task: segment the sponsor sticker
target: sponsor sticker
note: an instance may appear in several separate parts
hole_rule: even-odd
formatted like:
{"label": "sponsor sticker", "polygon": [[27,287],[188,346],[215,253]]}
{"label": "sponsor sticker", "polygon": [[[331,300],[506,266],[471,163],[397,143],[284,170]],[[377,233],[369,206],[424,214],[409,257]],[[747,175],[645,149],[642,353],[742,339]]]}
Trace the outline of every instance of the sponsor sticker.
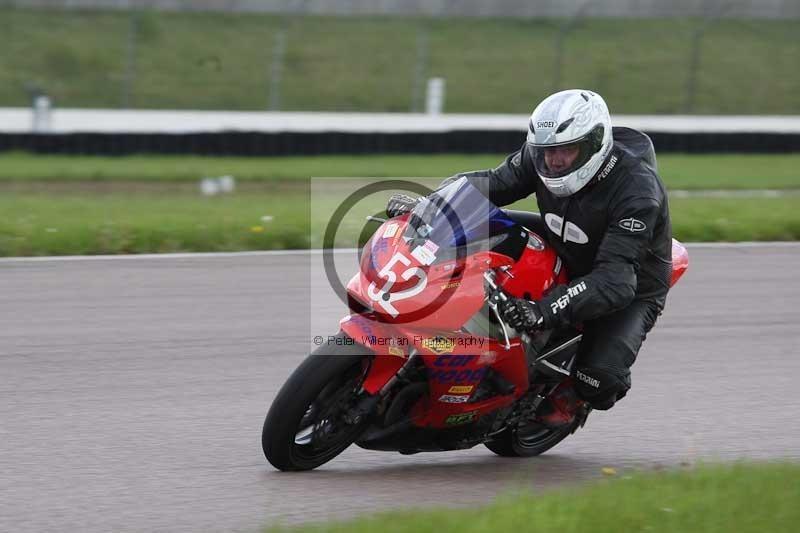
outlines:
{"label": "sponsor sticker", "polygon": [[445,419],[445,424],[450,426],[467,424],[474,421],[477,415],[477,411],[470,411],[470,412],[451,415]]}
{"label": "sponsor sticker", "polygon": [[461,281],[452,281],[442,285],[441,288],[444,290],[450,289],[454,289],[459,287],[461,283]]}
{"label": "sponsor sticker", "polygon": [[[466,364],[475,359],[475,355],[441,355],[433,362],[433,366],[466,366]],[[450,339],[444,339],[450,342],[454,342]],[[451,347],[450,351],[452,351]]]}
{"label": "sponsor sticker", "polygon": [[389,247],[389,242],[385,239],[375,239],[372,246],[371,250],[373,254],[379,254],[387,251]]}
{"label": "sponsor sticker", "polygon": [[386,227],[382,236],[384,239],[393,237],[396,235],[399,225],[398,223],[391,223],[386,226]]}
{"label": "sponsor sticker", "polygon": [[[426,338],[422,340],[421,345],[425,348],[439,355],[453,352],[455,345],[455,341],[444,337],[436,337],[432,338]],[[437,359],[436,365],[439,366],[438,362],[439,360]]]}
{"label": "sponsor sticker", "polygon": [[435,254],[438,250],[439,246],[432,241],[431,240],[427,240],[422,246],[431,252]]}
{"label": "sponsor sticker", "polygon": [[439,397],[438,401],[445,403],[455,403],[453,404],[462,403],[467,403],[469,400],[469,395],[451,395],[443,395]]}
{"label": "sponsor sticker", "polygon": [[443,384],[452,383],[477,382],[483,379],[488,372],[488,367],[485,367],[473,370],[441,369],[429,370],[428,375],[430,381]]}
{"label": "sponsor sticker", "polygon": [[432,264],[436,258],[435,253],[423,246],[417,246],[410,254],[421,263],[426,266]]}
{"label": "sponsor sticker", "polygon": [[488,371],[488,367],[476,368],[475,370],[462,368],[473,361],[479,356],[473,355],[464,355],[444,354],[439,356],[433,363],[434,368],[428,370],[428,377],[432,382],[445,384],[452,383],[477,382],[484,378]]}
{"label": "sponsor sticker", "polygon": [[543,251],[545,248],[544,242],[537,235],[533,233],[529,233],[528,236],[527,248],[537,251]]}
{"label": "sponsor sticker", "polygon": [[388,349],[388,353],[391,355],[403,358],[405,358],[405,353],[401,348],[394,346],[390,346]]}
{"label": "sponsor sticker", "polygon": [[474,388],[474,385],[455,385],[449,388],[448,393],[455,394],[466,394],[471,393]]}

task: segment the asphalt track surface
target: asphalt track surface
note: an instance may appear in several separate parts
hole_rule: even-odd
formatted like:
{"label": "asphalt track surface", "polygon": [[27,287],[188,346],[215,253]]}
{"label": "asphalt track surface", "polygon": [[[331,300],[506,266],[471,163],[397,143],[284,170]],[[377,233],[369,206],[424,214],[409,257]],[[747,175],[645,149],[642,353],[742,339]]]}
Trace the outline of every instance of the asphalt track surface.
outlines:
{"label": "asphalt track surface", "polygon": [[408,456],[353,448],[315,472],[299,474],[278,473],[265,462],[259,445],[262,420],[278,388],[311,347],[311,336],[335,332],[342,308],[310,263],[321,256],[305,254],[0,262],[0,531],[145,531],[254,530],[268,524],[314,521],[400,507],[448,504],[458,506],[489,502],[496,495],[524,487],[535,490],[598,478],[606,465],[624,472],[712,460],[800,458],[800,376],[800,283],[800,246],[759,247],[692,247],[690,271],[671,293],[667,309],[647,341],[634,368],[633,390],[613,411],[593,413],[585,428],[544,456],[523,460],[497,458],[483,446],[466,451]]}

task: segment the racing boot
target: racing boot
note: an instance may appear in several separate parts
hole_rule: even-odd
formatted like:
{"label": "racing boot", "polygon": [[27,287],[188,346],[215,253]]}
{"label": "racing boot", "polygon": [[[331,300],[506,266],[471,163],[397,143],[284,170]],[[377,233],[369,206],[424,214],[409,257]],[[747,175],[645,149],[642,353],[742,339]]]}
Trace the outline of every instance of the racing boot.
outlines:
{"label": "racing boot", "polygon": [[569,378],[559,384],[556,388],[542,403],[537,411],[535,420],[544,425],[553,428],[566,426],[574,422],[579,411],[584,406],[585,402],[578,397],[575,391],[572,378]]}

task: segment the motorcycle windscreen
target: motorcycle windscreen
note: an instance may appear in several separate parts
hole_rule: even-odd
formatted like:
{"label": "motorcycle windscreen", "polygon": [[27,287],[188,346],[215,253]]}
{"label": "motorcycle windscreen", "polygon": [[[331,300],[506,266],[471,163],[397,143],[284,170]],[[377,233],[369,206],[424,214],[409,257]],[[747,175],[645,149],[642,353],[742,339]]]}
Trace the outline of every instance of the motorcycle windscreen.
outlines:
{"label": "motorcycle windscreen", "polygon": [[467,255],[480,251],[495,249],[507,239],[515,224],[503,211],[493,204],[477,189],[463,177],[421,199],[412,212],[403,238],[413,246],[414,241],[424,244],[428,241],[434,242],[438,250],[437,258],[441,260],[454,258],[457,250],[461,248]]}
{"label": "motorcycle windscreen", "polygon": [[372,238],[361,260],[361,272],[348,287],[349,293],[371,310],[380,314],[383,319],[429,329],[451,330],[459,327],[482,306],[485,295],[482,276],[477,275],[480,269],[467,269],[467,259],[475,253],[491,250],[515,258],[525,249],[527,234],[465,179],[461,179],[425,197],[405,220],[386,222]]}

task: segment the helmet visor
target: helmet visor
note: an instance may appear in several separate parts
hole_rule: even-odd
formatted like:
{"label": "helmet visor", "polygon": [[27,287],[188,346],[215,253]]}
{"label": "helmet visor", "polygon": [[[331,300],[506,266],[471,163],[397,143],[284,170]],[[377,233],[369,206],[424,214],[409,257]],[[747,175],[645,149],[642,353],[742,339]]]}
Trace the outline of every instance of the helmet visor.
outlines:
{"label": "helmet visor", "polygon": [[526,143],[526,148],[537,172],[541,177],[550,179],[563,177],[583,167],[602,146],[603,126],[599,125],[582,137],[567,142],[548,144],[537,144],[530,142]]}

